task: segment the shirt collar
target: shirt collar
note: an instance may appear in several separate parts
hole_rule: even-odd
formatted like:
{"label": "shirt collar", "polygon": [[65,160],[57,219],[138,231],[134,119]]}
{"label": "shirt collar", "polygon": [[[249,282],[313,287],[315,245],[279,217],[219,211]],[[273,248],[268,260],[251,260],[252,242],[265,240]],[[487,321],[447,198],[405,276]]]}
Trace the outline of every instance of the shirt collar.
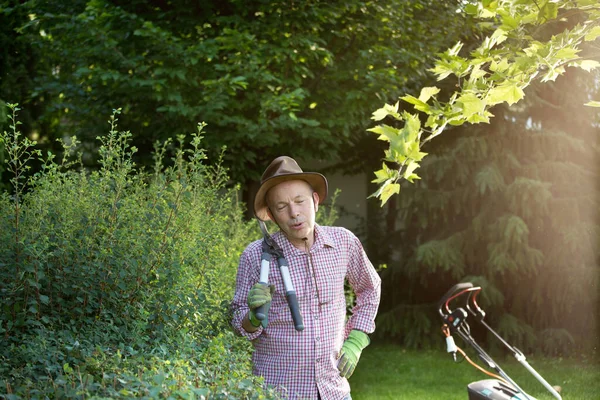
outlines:
{"label": "shirt collar", "polygon": [[335,247],[335,243],[334,242],[331,238],[328,233],[324,228],[317,224],[315,224],[315,242],[313,246],[317,248],[328,247]]}

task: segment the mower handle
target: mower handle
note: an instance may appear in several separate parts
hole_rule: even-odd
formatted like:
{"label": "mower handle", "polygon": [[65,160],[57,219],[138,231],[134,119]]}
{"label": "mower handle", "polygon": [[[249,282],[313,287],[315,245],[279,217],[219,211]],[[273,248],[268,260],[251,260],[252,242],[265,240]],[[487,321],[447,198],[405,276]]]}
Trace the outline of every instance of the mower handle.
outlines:
{"label": "mower handle", "polygon": [[473,284],[469,282],[464,282],[466,283],[459,283],[450,288],[442,298],[438,304],[438,308],[439,312],[443,315],[442,313],[442,309],[445,303],[456,293],[463,290],[472,288]]}

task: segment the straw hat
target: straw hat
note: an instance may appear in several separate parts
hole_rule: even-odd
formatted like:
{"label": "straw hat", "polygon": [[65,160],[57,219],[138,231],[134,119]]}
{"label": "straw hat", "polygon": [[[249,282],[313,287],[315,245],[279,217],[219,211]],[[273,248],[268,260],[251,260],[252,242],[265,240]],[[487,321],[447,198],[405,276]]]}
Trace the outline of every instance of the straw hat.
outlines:
{"label": "straw hat", "polygon": [[263,173],[260,185],[254,200],[254,211],[256,216],[261,220],[265,221],[270,219],[267,212],[266,195],[269,189],[282,182],[292,180],[303,180],[310,184],[319,196],[319,204],[327,197],[328,186],[326,178],[321,174],[314,172],[304,172],[293,158],[286,156],[280,156],[273,160]]}

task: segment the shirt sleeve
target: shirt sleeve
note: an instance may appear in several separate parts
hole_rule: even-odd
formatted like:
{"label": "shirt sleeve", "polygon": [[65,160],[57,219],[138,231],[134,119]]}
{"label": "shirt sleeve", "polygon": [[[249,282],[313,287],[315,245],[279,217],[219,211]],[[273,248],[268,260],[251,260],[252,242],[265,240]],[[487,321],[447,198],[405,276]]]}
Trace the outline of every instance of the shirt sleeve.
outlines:
{"label": "shirt sleeve", "polygon": [[345,335],[348,335],[351,330],[357,329],[369,334],[375,331],[375,319],[379,305],[381,292],[381,279],[368,258],[359,239],[352,234],[349,250],[348,282],[355,295],[355,305],[352,310],[352,314],[347,323]]}
{"label": "shirt sleeve", "polygon": [[264,327],[260,326],[257,331],[250,333],[243,328],[242,323],[245,316],[249,311],[247,303],[247,297],[250,290],[253,285],[259,281],[259,268],[258,261],[254,261],[254,257],[252,257],[252,244],[241,255],[236,278],[236,286],[233,300],[231,305],[232,317],[232,325],[237,334],[245,337],[249,340],[255,340],[262,332]]}

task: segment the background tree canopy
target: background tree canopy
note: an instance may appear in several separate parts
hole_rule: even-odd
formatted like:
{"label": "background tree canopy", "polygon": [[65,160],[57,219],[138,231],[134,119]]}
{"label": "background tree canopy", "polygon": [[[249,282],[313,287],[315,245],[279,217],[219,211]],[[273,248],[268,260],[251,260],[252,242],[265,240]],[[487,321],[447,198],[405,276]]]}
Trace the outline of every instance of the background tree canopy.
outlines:
{"label": "background tree canopy", "polygon": [[261,169],[275,156],[286,154],[305,159],[347,160],[353,144],[370,137],[365,132],[373,105],[393,99],[418,85],[426,78],[431,56],[471,31],[465,15],[457,12],[460,1],[305,1],[119,1],[96,0],[68,2],[6,2],[1,16],[6,20],[3,42],[11,45],[2,77],[12,77],[14,66],[29,65],[18,85],[5,81],[0,100],[24,103],[24,118],[46,146],[55,147],[54,140],[68,132],[76,134],[86,148],[86,164],[95,166],[95,137],[104,131],[106,117],[115,108],[122,107],[121,126],[133,132],[135,144],[140,148],[139,162],[146,163],[154,142],[173,136],[175,132],[193,132],[197,123],[204,120],[210,127],[204,141],[209,154],[219,153],[226,145],[225,162],[234,181],[244,183],[258,179]]}

